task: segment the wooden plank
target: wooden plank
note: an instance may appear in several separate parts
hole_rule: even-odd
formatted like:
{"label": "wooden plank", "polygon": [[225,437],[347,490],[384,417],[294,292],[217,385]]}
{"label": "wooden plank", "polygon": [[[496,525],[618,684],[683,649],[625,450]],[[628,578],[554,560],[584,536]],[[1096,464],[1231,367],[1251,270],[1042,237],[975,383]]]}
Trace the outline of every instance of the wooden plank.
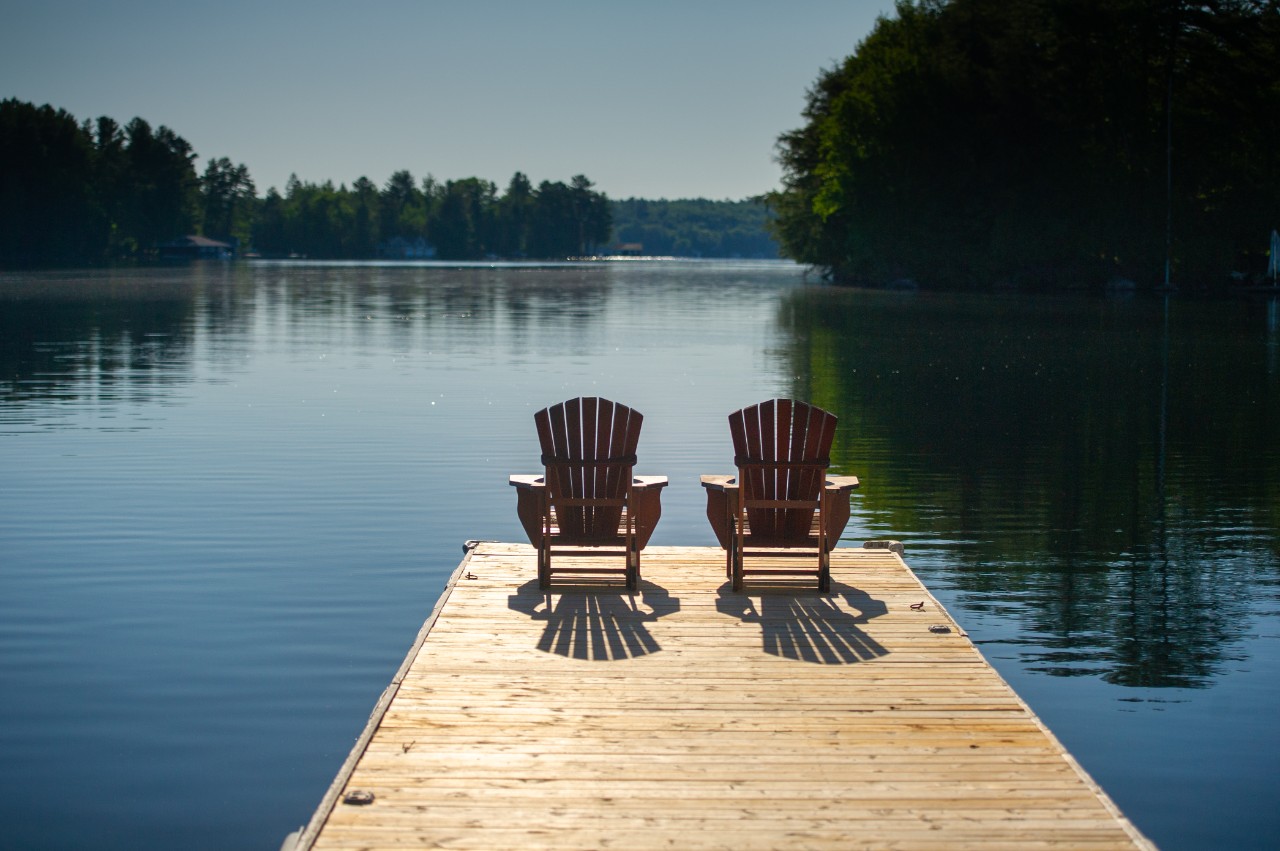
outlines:
{"label": "wooden plank", "polygon": [[[483,543],[467,554],[297,845],[296,849],[415,848],[939,848],[1152,848],[994,670],[896,553],[839,548],[832,554],[833,592],[820,595],[810,582],[733,593],[725,579],[721,549],[650,546],[640,590],[629,594],[620,582],[594,581],[538,591],[534,550],[524,544]],[[374,794],[368,806],[342,803],[356,789]]]}

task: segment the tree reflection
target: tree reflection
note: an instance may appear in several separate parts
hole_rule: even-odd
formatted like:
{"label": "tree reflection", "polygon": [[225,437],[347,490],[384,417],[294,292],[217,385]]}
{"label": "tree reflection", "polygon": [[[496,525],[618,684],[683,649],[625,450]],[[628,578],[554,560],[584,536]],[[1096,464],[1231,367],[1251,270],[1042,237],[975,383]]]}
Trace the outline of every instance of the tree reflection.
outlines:
{"label": "tree reflection", "polygon": [[[50,402],[152,402],[165,398],[173,384],[192,380],[197,358],[232,372],[242,370],[249,347],[267,338],[285,345],[295,336],[310,344],[353,339],[372,348],[389,344],[393,351],[491,351],[499,344],[517,351],[538,346],[551,328],[558,337],[566,326],[576,330],[570,345],[579,346],[607,309],[610,281],[607,270],[549,265],[478,267],[284,263],[197,263],[188,267],[29,273],[0,281],[0,400],[9,410],[6,421],[23,421],[34,410],[47,417]],[[315,335],[316,326],[328,329],[329,335]]]}
{"label": "tree reflection", "polygon": [[21,405],[35,401],[91,399],[103,404],[119,401],[145,401],[159,394],[161,386],[189,378],[194,300],[190,289],[169,289],[127,284],[107,275],[88,278],[56,278],[20,283],[7,283],[0,291],[0,401]]}
{"label": "tree reflection", "polygon": [[1201,687],[1224,668],[1253,613],[1249,592],[1255,582],[1275,583],[1280,574],[1276,532],[1280,515],[1280,454],[1271,449],[1280,412],[1280,383],[1268,364],[1267,327],[1261,304],[1207,302],[939,296],[805,289],[785,299],[780,322],[790,335],[789,357],[796,393],[842,417],[832,463],[861,476],[863,523],[897,537],[952,541],[943,570],[971,609],[1021,621],[1020,648],[1031,667],[1056,675],[1093,675],[1121,685]]}

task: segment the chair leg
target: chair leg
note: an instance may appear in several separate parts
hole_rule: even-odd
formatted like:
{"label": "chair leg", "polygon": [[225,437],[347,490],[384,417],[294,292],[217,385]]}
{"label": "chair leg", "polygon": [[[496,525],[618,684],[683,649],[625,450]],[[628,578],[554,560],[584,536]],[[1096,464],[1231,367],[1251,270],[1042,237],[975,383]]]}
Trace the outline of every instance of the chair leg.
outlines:
{"label": "chair leg", "polygon": [[736,518],[728,508],[728,502],[726,499],[726,527],[729,531],[729,544],[726,548],[726,578],[732,579],[733,575],[733,566],[735,558],[735,553],[737,545],[737,525]]}
{"label": "chair leg", "polygon": [[547,590],[550,586],[551,573],[550,568],[550,553],[548,547],[539,547],[537,557],[538,558],[537,565],[539,585],[540,589]]}
{"label": "chair leg", "polygon": [[829,556],[825,551],[819,554],[819,566],[818,583],[820,593],[830,593],[831,589],[831,581]]}
{"label": "chair leg", "polygon": [[731,568],[732,588],[733,592],[739,592],[743,590],[744,584],[744,548],[740,541],[735,539],[732,552],[732,564]]}
{"label": "chair leg", "polygon": [[627,561],[626,584],[628,591],[637,591],[640,573],[640,552],[637,550],[628,551]]}
{"label": "chair leg", "polygon": [[727,508],[727,524],[730,534],[730,543],[726,553],[726,575],[731,581],[731,587],[735,592],[741,590],[742,585],[741,566],[741,551],[742,543],[740,534],[741,528],[738,515],[733,511]]}

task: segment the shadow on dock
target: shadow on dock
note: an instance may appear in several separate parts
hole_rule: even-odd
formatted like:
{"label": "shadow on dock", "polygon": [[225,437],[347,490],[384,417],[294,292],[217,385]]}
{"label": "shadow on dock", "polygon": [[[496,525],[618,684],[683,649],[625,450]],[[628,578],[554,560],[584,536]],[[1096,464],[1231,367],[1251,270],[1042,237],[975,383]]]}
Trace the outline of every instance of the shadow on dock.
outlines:
{"label": "shadow on dock", "polygon": [[671,597],[667,590],[650,582],[641,582],[639,595],[624,589],[585,585],[569,586],[553,591],[542,591],[535,579],[519,587],[508,599],[508,608],[547,623],[537,644],[538,650],[563,656],[590,661],[610,661],[639,657],[660,651],[661,647],[646,625],[680,610],[680,599]]}
{"label": "shadow on dock", "polygon": [[[889,651],[864,631],[859,625],[887,613],[886,605],[854,587],[837,585],[832,595],[820,595],[815,591],[787,587],[755,589],[753,593],[735,593],[728,582],[720,587],[716,607],[718,612],[738,618],[744,622],[761,624],[763,652],[779,657],[818,664],[851,664],[886,656]],[[856,614],[841,607],[833,597],[841,597]]]}

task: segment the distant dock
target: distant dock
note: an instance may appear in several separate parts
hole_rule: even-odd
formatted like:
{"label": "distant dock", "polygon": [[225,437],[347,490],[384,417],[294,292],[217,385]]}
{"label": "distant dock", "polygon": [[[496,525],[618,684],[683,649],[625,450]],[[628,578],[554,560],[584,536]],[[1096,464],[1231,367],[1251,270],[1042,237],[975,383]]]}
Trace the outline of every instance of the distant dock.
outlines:
{"label": "distant dock", "polygon": [[729,590],[721,549],[652,546],[644,551],[640,592],[602,584],[538,590],[534,550],[525,544],[481,543],[465,556],[308,826],[285,842],[285,849],[521,848],[587,849],[978,848],[1153,848],[981,655],[896,553],[839,547],[832,553],[833,593],[821,596],[811,584]]}

